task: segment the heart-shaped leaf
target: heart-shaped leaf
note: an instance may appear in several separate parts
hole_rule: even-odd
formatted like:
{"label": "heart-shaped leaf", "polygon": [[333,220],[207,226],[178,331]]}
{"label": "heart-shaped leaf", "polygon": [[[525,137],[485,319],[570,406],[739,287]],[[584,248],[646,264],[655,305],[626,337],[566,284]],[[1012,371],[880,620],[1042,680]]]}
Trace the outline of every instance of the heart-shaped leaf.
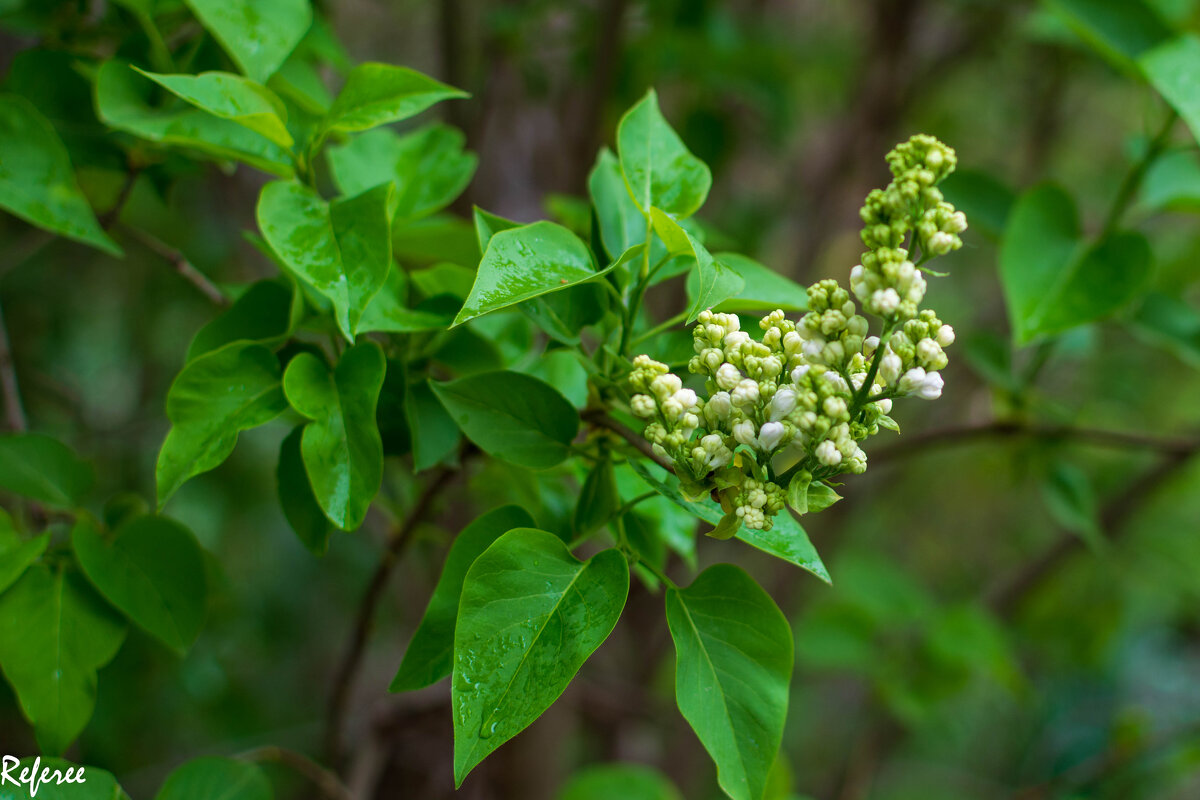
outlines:
{"label": "heart-shaped leaf", "polygon": [[312,24],[313,16],[309,0],[185,0],[203,25],[217,40],[243,72],[253,80],[263,83],[277,71],[304,36]]}
{"label": "heart-shaped leaf", "polygon": [[711,185],[711,174],[707,166],[689,151],[661,113],[654,90],[649,90],[644,98],[626,112],[618,125],[617,142],[620,163],[630,195],[644,214],[654,206],[677,218],[690,216],[703,205]]}

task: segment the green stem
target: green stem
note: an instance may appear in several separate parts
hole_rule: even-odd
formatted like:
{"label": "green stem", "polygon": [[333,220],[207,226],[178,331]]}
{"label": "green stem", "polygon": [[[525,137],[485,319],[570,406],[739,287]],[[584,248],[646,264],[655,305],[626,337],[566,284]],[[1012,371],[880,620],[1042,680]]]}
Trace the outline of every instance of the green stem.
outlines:
{"label": "green stem", "polygon": [[894,328],[894,322],[888,321],[884,325],[877,348],[866,376],[860,389],[854,394],[851,412],[851,418],[853,419],[868,397],[878,371],[884,353],[887,346],[887,342]]}
{"label": "green stem", "polygon": [[634,345],[651,338],[685,321],[688,315],[688,311],[683,311],[673,316],[656,326],[636,337],[630,344]]}

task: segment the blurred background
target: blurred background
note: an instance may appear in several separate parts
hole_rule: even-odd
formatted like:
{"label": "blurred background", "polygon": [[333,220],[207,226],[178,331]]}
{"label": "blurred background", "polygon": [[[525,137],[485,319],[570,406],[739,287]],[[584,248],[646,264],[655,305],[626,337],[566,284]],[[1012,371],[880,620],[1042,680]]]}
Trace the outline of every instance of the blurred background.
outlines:
{"label": "blurred background", "polygon": [[[941,401],[896,405],[903,433],[872,439],[871,470],[843,486],[844,501],[804,522],[833,575],[833,586],[731,542],[699,541],[697,564],[738,561],[766,586],[794,624],[798,659],[786,733],[771,798],[897,799],[1200,798],[1200,460],[1193,458],[1200,405],[1200,227],[1200,159],[1182,123],[1135,196],[1124,221],[1149,235],[1157,261],[1153,289],[1173,299],[1180,324],[1166,337],[1135,307],[1115,320],[1070,331],[1054,344],[1014,350],[997,272],[997,239],[1015,194],[1041,181],[1059,182],[1078,199],[1085,229],[1095,231],[1166,112],[1161,100],[1077,25],[1067,4],[999,0],[534,0],[328,0],[316,3],[332,31],[323,73],[332,87],[349,61],[380,60],[414,67],[473,94],[427,114],[461,128],[480,165],[453,212],[479,207],[519,221],[586,216],[586,177],[623,111],[653,85],[667,117],[715,176],[703,215],[710,236],[803,283],[847,276],[860,254],[858,209],[867,190],[887,183],[886,150],[916,131],[934,134],[957,149],[960,173],[946,188],[973,223],[926,302],[959,332]],[[114,771],[134,797],[147,796],[178,761],[206,753],[235,754],[266,743],[316,750],[330,682],[389,521],[374,515],[358,534],[336,536],[328,556],[315,559],[288,529],[275,496],[274,456],[289,426],[280,422],[243,435],[232,459],[181,490],[166,511],[192,527],[211,554],[216,597],[200,640],[182,661],[138,634],[100,674],[97,713],[70,757]],[[623,622],[548,714],[484,763],[456,796],[451,783],[451,721],[447,686],[395,697],[385,691],[428,598],[451,535],[478,512],[507,501],[525,504],[548,529],[570,518],[577,478],[477,463],[443,503],[392,580],[352,701],[347,781],[366,798],[551,798],[579,766],[623,759],[661,768],[690,800],[719,797],[711,762],[672,704],[673,653],[657,596],[635,581]],[[31,428],[56,434],[99,463],[100,497],[131,490],[152,498],[155,456],[167,428],[162,401],[192,336],[214,311],[151,241],[123,236],[124,260],[55,240],[6,215],[0,219],[0,297]],[[2,0],[0,55],[5,89],[31,96],[66,139],[97,209],[113,205],[125,169],[94,119],[87,81],[68,65],[81,43],[52,39],[110,12],[103,1]],[[222,285],[275,274],[246,239],[262,174],[176,162],[141,175],[124,214]],[[445,234],[467,224],[442,214],[405,236],[396,255],[405,266],[448,260],[475,267],[472,237],[456,251]],[[529,362],[520,337],[463,335],[455,368]],[[33,741],[7,686],[0,683],[0,752],[33,752]],[[1168,25],[1197,29],[1200,7],[1194,0],[1149,2]],[[677,280],[657,288],[648,301],[661,320],[683,307]],[[659,524],[690,531],[695,521],[656,501],[647,504]],[[405,466],[393,463],[386,478],[400,508],[411,488]],[[280,770],[280,796],[306,797],[311,790]],[[1130,432],[1120,440],[1072,433],[1080,428]],[[63,60],[26,52],[60,44]]]}

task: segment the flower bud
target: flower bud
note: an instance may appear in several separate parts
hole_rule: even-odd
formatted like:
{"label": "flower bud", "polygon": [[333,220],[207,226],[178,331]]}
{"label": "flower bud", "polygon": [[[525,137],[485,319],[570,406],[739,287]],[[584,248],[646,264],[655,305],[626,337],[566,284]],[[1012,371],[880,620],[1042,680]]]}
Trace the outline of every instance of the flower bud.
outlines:
{"label": "flower bud", "polygon": [[955,340],[955,333],[953,329],[950,325],[943,324],[936,332],[936,342],[942,347],[946,347],[952,344]]}
{"label": "flower bud", "polygon": [[786,429],[783,423],[776,421],[764,423],[759,433],[759,441],[761,448],[764,452],[771,452],[781,443],[786,432]]}
{"label": "flower bud", "polygon": [[631,410],[636,416],[644,418],[650,418],[655,415],[657,408],[656,404],[653,398],[648,395],[642,394],[637,394],[632,397],[630,402]]}
{"label": "flower bud", "polygon": [[833,441],[826,439],[816,447],[815,454],[819,462],[827,466],[836,466],[842,461],[842,455]]}
{"label": "flower bud", "polygon": [[939,372],[929,372],[923,379],[914,394],[921,399],[932,400],[939,398],[942,393],[944,382]]}
{"label": "flower bud", "polygon": [[733,389],[742,380],[742,376],[739,370],[732,364],[727,362],[720,365],[715,374],[715,380],[720,389],[728,391]]}
{"label": "flower bud", "polygon": [[872,295],[871,299],[872,305],[877,314],[881,316],[889,316],[894,313],[898,308],[900,303],[900,299],[899,295],[894,288],[889,288],[878,290]]}
{"label": "flower bud", "polygon": [[878,374],[885,384],[893,384],[898,378],[903,367],[903,363],[899,355],[889,350],[881,359]]}
{"label": "flower bud", "polygon": [[755,446],[757,442],[756,432],[754,424],[751,420],[745,419],[735,424],[732,428],[732,434],[735,440],[741,444],[751,446]]}
{"label": "flower bud", "polygon": [[908,393],[914,393],[919,389],[926,377],[926,373],[924,369],[920,367],[914,367],[906,372],[900,379],[898,386],[901,392]]}
{"label": "flower bud", "polygon": [[734,405],[739,406],[752,406],[758,402],[759,396],[759,386],[757,382],[749,379],[743,379],[734,387],[731,393],[731,399]]}
{"label": "flower bud", "polygon": [[777,390],[771,401],[769,408],[769,419],[774,422],[781,420],[794,411],[797,405],[797,397],[794,390],[788,387],[784,387]]}

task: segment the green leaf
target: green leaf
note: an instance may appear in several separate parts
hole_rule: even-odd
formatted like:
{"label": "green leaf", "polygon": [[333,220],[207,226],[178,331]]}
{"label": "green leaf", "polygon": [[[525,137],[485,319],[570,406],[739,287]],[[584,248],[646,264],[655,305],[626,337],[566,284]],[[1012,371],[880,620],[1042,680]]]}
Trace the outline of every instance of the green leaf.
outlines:
{"label": "green leaf", "polygon": [[691,154],[661,113],[654,90],[649,90],[644,98],[626,112],[618,125],[617,142],[620,163],[629,192],[640,209],[647,215],[654,206],[678,219],[690,216],[703,205],[711,185],[711,173],[704,163]]}
{"label": "green leaf", "polygon": [[808,489],[807,504],[809,513],[816,513],[826,509],[842,499],[831,487],[821,482],[811,483]]}
{"label": "green leaf", "polygon": [[[827,583],[831,582],[829,573],[805,531],[785,510],[775,516],[772,531],[762,531],[740,527],[735,538],[773,556],[806,570]],[[719,504],[707,497],[697,502],[690,502],[680,493],[677,477],[668,474],[663,482],[655,478],[644,463],[632,458],[628,463],[645,483],[684,510],[715,527],[721,524],[724,514]],[[810,495],[810,512],[812,500]]]}
{"label": "green leaf", "polygon": [[430,387],[429,381],[420,381],[409,386],[405,402],[405,412],[412,436],[414,471],[421,472],[439,463],[456,450],[460,439],[459,427]]}
{"label": "green leaf", "polygon": [[185,0],[202,24],[217,40],[243,73],[262,84],[277,71],[304,36],[312,23],[313,15],[309,0]]}
{"label": "green leaf", "polygon": [[688,283],[689,306],[687,324],[691,324],[702,311],[713,308],[730,299],[738,296],[744,289],[746,284],[742,277],[731,269],[716,261],[696,238],[658,208],[652,208],[650,214],[656,232],[671,254],[692,257],[695,261],[695,280]]}
{"label": "green leaf", "polygon": [[1000,273],[1017,344],[1026,344],[1040,335],[1056,333],[1103,318],[1127,304],[1143,286],[1150,272],[1152,257],[1147,240],[1139,234],[1119,232],[1086,249],[1081,245],[1077,212],[1070,196],[1055,186],[1041,186],[1023,195],[1014,207],[1000,249]]}
{"label": "green leaf", "polygon": [[1171,351],[1180,359],[1200,370],[1200,311],[1181,299],[1160,293],[1150,293],[1131,318],[1130,323],[1134,331],[1144,338]]}
{"label": "green leaf", "polygon": [[1138,206],[1148,211],[1164,210],[1195,213],[1200,210],[1200,161],[1194,148],[1164,153],[1152,162],[1142,181]]}
{"label": "green leaf", "polygon": [[408,273],[408,277],[412,284],[427,298],[439,295],[448,295],[457,299],[460,305],[469,294],[475,278],[475,271],[452,263],[440,263],[424,269],[414,270]]}
{"label": "green leaf", "polygon": [[453,320],[448,314],[412,309],[405,306],[403,298],[406,293],[405,274],[393,263],[383,288],[370,300],[358,323],[359,333],[379,332],[400,333],[412,333],[447,329]]}
{"label": "green leaf", "polygon": [[579,417],[574,407],[556,389],[536,378],[512,371],[497,371],[472,375],[452,382],[431,384],[435,394],[466,436],[488,454],[521,466],[542,470],[554,466],[567,458],[569,445],[578,431]]}
{"label": "green leaf", "polygon": [[188,363],[173,382],[167,396],[166,411],[172,425],[159,454],[156,471],[159,509],[190,478],[219,466],[234,449],[239,432],[259,426],[275,418],[288,407],[281,387],[281,371],[275,355],[263,345],[251,342],[235,342],[199,357]]}
{"label": "green leaf", "polygon": [[141,76],[125,62],[113,58],[101,65],[96,77],[95,96],[97,115],[101,121],[113,128],[162,145],[185,148],[219,161],[236,160],[281,177],[291,177],[294,173],[290,156],[284,149],[237,123],[219,118],[177,101],[170,107],[153,107],[149,101],[158,90],[153,82]]}
{"label": "green leaf", "polygon": [[504,218],[486,211],[476,206],[473,210],[473,222],[481,256],[485,254],[494,235],[503,231],[522,227],[523,223],[518,222]]}
{"label": "green leaf", "polygon": [[40,747],[48,755],[60,755],[81,732],[92,715],[96,696],[96,671],[113,658],[125,637],[124,621],[94,592],[81,575],[35,564],[12,587],[0,595],[0,667],[17,696],[25,717],[33,724]]}
{"label": "green leaf", "polygon": [[16,581],[34,561],[38,559],[46,549],[51,537],[51,533],[45,533],[28,540],[22,540],[13,525],[8,513],[0,509],[0,594]]}
{"label": "green leaf", "polygon": [[341,193],[348,195],[358,194],[390,178],[395,188],[396,218],[405,220],[419,218],[444,208],[460,195],[469,183],[479,162],[476,155],[464,149],[465,138],[462,132],[447,125],[433,124],[403,135],[386,128],[376,129],[351,138],[345,144],[328,149],[329,163],[333,178]]}
{"label": "green leaf", "polygon": [[459,533],[448,551],[442,572],[420,623],[405,652],[401,665],[389,688],[391,692],[411,691],[431,685],[451,674],[453,665],[454,633],[462,588],[469,568],[482,553],[504,534],[516,528],[531,528],[536,524],[528,512],[518,506],[508,505],[493,510],[479,517]]}
{"label": "green leaf", "polygon": [[294,142],[286,127],[287,111],[282,101],[270,90],[258,83],[238,75],[216,71],[204,72],[197,75],[183,74],[157,74],[135,67],[135,70],[190,104],[212,115],[232,121],[257,133],[283,148],[291,148]]}
{"label": "green leaf", "polygon": [[442,83],[409,68],[380,63],[368,62],[356,66],[348,77],[344,86],[327,113],[323,123],[324,129],[347,132],[360,131],[409,118],[446,99],[469,97],[467,93]]}
{"label": "green leaf", "polygon": [[609,270],[595,271],[587,246],[570,231],[554,223],[544,221],[497,232],[489,240],[469,296],[453,322],[458,325],[485,314],[602,276]]}
{"label": "green leaf", "polygon": [[[717,253],[713,257],[717,263],[742,279],[744,286],[738,295],[718,304],[714,310],[727,311],[771,311],[777,309],[793,312],[802,311],[807,308],[807,293],[804,287],[765,266],[743,255],[734,253]],[[688,274],[687,283],[688,297],[694,297],[700,292],[699,283],[701,277],[698,271],[693,270]]]}
{"label": "green leaf", "polygon": [[[620,163],[610,150],[603,148],[588,179],[588,188],[595,210],[602,242],[610,258],[614,259],[632,247],[645,243],[647,234],[647,217],[635,203],[625,182]],[[656,263],[667,253],[661,243],[652,239],[650,264]]]}
{"label": "green leaf", "polygon": [[76,180],[67,149],[51,124],[28,100],[15,95],[0,95],[0,152],[4,153],[0,166],[0,207],[28,222],[56,234],[90,245],[113,255],[122,255],[121,248],[102,230]]}
{"label": "green leaf", "polygon": [[1133,63],[1145,52],[1168,38],[1172,33],[1156,12],[1142,0],[1049,0],[1049,6],[1059,13],[1076,33],[1105,57],[1119,66],[1131,71],[1136,71]]}
{"label": "green leaf", "polygon": [[676,703],[717,766],[719,786],[734,800],[761,800],[770,771],[780,747],[786,715],[793,662],[793,644],[790,626],[770,596],[744,571],[730,564],[718,564],[702,572],[688,588],[666,592],[666,616],[676,652]]}
{"label": "green leaf", "polygon": [[586,562],[577,561],[558,537],[540,530],[516,529],[501,536],[472,564],[464,581],[454,638],[454,663],[451,694],[454,711],[454,767],[456,787],[488,754],[532,723],[557,699],[583,663],[607,637],[618,620],[628,594],[629,574],[624,556],[615,549],[603,551]]}
{"label": "green leaf", "polygon": [[122,524],[107,541],[90,518],[82,517],[74,526],[71,537],[77,560],[90,581],[103,596],[134,622],[181,656],[198,637],[206,615],[207,591],[203,554],[192,532],[178,522],[162,517],[142,516]]}
{"label": "green leaf", "polygon": [[582,486],[573,517],[573,527],[576,534],[582,536],[589,535],[607,523],[614,516],[622,504],[618,492],[612,462],[607,456],[601,460],[592,468]]}
{"label": "green leaf", "polygon": [[812,473],[806,470],[798,470],[793,476],[788,485],[786,503],[800,515],[808,513],[808,496],[809,488],[812,482]]}
{"label": "green leaf", "polygon": [[405,222],[399,222],[392,228],[393,247],[396,258],[407,266],[419,266],[442,262],[458,264],[474,264],[479,257],[470,223],[449,213],[438,213],[431,216]]}
{"label": "green leaf", "polygon": [[272,349],[283,343],[294,328],[302,311],[302,300],[294,290],[277,281],[265,280],[254,283],[241,294],[229,309],[200,329],[191,342],[186,359],[191,360],[236,341],[258,342]]}
{"label": "green leaf", "polygon": [[303,426],[298,426],[281,443],[277,472],[277,483],[279,499],[284,515],[293,531],[308,550],[315,555],[322,555],[327,551],[332,527],[316,499],[303,463],[301,452],[301,441]]}
{"label": "green leaf", "polygon": [[267,241],[291,271],[334,304],[338,326],[348,340],[353,341],[366,306],[385,283],[392,260],[390,229],[392,184],[383,184],[356,196],[327,203],[313,190],[297,182],[278,181],[264,187],[257,206],[258,223]]}
{"label": "green leaf", "polygon": [[41,434],[25,433],[0,435],[0,487],[56,508],[72,508],[78,506],[92,485],[93,473],[91,465],[77,456],[71,449],[54,439]]}
{"label": "green leaf", "polygon": [[589,767],[575,773],[563,788],[558,800],[659,800],[682,800],[682,796],[670,781],[655,769],[644,765],[623,763]]}
{"label": "green leaf", "polygon": [[253,763],[239,759],[216,757],[205,757],[192,760],[175,769],[168,777],[156,795],[154,800],[271,800],[273,793],[271,786],[262,770]]}
{"label": "green leaf", "polygon": [[306,471],[316,499],[330,521],[343,530],[353,530],[359,527],[382,481],[383,449],[376,421],[376,405],[385,375],[386,363],[382,350],[376,343],[367,341],[346,349],[332,373],[313,353],[300,353],[289,363],[283,382],[287,400],[296,411],[311,420],[302,436],[301,451]]}
{"label": "green leaf", "polygon": [[1143,54],[1139,60],[1142,69],[1149,81],[1185,121],[1195,137],[1200,141],[1200,38],[1193,34],[1184,34]]}

